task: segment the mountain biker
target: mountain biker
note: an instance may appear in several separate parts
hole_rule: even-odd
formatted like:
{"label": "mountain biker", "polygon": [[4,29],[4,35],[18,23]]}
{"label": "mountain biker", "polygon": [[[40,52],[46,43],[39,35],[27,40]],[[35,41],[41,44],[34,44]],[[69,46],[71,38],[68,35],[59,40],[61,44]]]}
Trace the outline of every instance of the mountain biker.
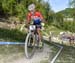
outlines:
{"label": "mountain biker", "polygon": [[[30,4],[28,7],[29,13],[28,11],[27,18],[27,24],[29,27],[30,22],[33,21],[33,24],[36,25],[37,31],[39,38],[39,45],[41,48],[42,44],[42,40],[41,42],[42,37],[41,30],[41,22],[43,21],[43,17],[41,13],[40,12],[35,10],[35,4]],[[44,26],[44,23],[43,24]],[[37,26],[38,25],[40,26]]]}

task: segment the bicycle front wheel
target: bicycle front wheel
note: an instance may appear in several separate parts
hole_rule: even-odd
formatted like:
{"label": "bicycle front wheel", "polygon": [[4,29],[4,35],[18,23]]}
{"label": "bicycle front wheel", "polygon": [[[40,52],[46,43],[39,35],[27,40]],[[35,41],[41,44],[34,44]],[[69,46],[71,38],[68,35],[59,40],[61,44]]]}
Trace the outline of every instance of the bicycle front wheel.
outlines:
{"label": "bicycle front wheel", "polygon": [[31,58],[33,56],[35,49],[35,39],[33,34],[32,33],[28,33],[28,34],[25,41],[25,52],[26,58]]}

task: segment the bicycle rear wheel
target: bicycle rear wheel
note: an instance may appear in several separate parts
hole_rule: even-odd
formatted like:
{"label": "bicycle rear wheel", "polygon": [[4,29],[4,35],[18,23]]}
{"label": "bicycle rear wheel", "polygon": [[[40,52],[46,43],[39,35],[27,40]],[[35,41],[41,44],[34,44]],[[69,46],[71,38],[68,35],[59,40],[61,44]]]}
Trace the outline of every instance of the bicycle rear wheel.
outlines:
{"label": "bicycle rear wheel", "polygon": [[33,55],[35,51],[35,39],[33,34],[31,33],[29,33],[26,38],[25,43],[25,52],[26,58],[31,58]]}

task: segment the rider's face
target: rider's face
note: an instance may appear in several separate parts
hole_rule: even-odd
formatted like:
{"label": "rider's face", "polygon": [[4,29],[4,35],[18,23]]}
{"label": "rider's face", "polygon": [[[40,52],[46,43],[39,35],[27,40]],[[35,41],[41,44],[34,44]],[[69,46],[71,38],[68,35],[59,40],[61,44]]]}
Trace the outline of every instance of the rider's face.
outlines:
{"label": "rider's face", "polygon": [[32,10],[31,13],[34,14],[35,10]]}

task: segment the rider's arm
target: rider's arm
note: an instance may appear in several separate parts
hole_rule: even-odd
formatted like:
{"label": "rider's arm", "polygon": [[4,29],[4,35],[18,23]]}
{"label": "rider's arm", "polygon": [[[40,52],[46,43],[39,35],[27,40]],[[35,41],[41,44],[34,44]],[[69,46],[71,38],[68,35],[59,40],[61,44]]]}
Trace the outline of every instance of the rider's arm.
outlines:
{"label": "rider's arm", "polygon": [[28,27],[30,23],[31,19],[31,14],[29,12],[27,15],[26,26]]}
{"label": "rider's arm", "polygon": [[41,25],[44,26],[45,25],[45,21],[43,15],[39,12],[40,17],[42,22]]}
{"label": "rider's arm", "polygon": [[38,12],[36,12],[37,16],[38,14],[42,22],[43,19],[43,17],[42,13]]}
{"label": "rider's arm", "polygon": [[27,24],[29,24],[31,20],[31,15],[32,14],[28,13],[27,18]]}
{"label": "rider's arm", "polygon": [[45,23],[44,17],[43,17],[42,13],[39,12],[40,17],[42,22]]}

